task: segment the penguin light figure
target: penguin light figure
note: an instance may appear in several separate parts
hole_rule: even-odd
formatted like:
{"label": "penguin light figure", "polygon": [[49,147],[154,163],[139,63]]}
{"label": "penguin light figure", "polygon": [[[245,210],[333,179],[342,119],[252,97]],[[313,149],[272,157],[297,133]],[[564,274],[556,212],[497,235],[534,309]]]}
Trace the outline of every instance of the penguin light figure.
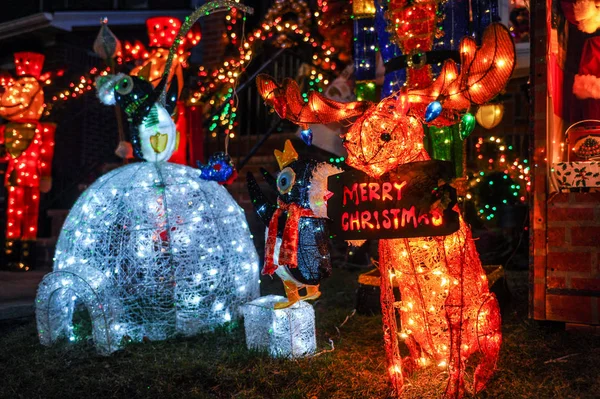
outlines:
{"label": "penguin light figure", "polygon": [[164,105],[158,100],[166,84],[167,77],[155,88],[146,80],[140,77],[121,74],[102,76],[97,79],[98,96],[105,105],[119,104],[127,115],[131,130],[131,140],[136,156],[150,162],[161,162],[169,159],[177,147],[177,134],[175,122],[170,118],[176,107],[178,89],[176,80],[172,80]]}
{"label": "penguin light figure", "polygon": [[[275,156],[281,169],[276,179],[263,169],[263,176],[269,185],[277,190],[277,205],[269,202],[251,173],[247,175],[249,192],[254,206],[261,220],[267,225],[264,268],[262,273],[271,275],[275,273],[283,280],[287,301],[275,304],[276,309],[286,308],[301,300],[312,300],[320,297],[319,284],[321,279],[331,274],[330,243],[326,205],[330,194],[327,188],[327,177],[343,172],[332,165],[311,160],[298,160],[298,155],[288,139],[282,152],[275,149]],[[305,295],[301,296],[299,292],[303,288],[307,289]]]}

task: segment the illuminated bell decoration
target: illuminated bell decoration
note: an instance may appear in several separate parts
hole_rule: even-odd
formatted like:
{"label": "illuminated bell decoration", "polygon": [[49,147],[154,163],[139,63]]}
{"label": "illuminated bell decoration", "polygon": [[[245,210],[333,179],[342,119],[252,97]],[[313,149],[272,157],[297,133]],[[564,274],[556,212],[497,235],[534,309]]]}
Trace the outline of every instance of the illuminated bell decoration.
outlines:
{"label": "illuminated bell decoration", "polygon": [[82,194],[69,213],[57,243],[53,271],[46,276],[40,284],[36,301],[36,315],[41,343],[48,346],[63,338],[73,341],[80,340],[73,328],[72,314],[81,303],[91,315],[94,344],[101,354],[108,354],[122,347],[127,341],[160,340],[179,334],[190,335],[222,325],[239,317],[241,305],[256,298],[259,293],[259,267],[258,258],[243,211],[225,189],[216,182],[201,180],[197,169],[175,164],[142,162],[123,166],[101,177]]}
{"label": "illuminated bell decoration", "polygon": [[297,302],[290,307],[283,309],[274,309],[275,304],[285,302],[285,297],[270,295],[255,300],[243,306],[244,323],[246,338],[247,349],[266,350],[273,357],[297,358],[306,356],[316,352],[315,315],[312,306],[303,301]]}
{"label": "illuminated bell decoration", "polygon": [[305,129],[302,129],[300,134],[301,138],[305,144],[309,146],[312,145],[313,135],[313,133],[311,129],[309,128]]}
{"label": "illuminated bell decoration", "polygon": [[492,129],[498,125],[501,121],[503,117],[504,111],[504,105],[499,103],[492,104],[487,104],[480,106],[476,113],[475,117],[478,124],[486,129]]}
{"label": "illuminated bell decoration", "polygon": [[474,129],[475,125],[475,118],[472,114],[468,113],[465,113],[461,119],[461,120],[459,128],[459,134],[461,139],[464,140],[471,134]]}
{"label": "illuminated bell decoration", "polygon": [[442,107],[441,103],[437,101],[432,101],[427,107],[425,113],[425,120],[426,122],[430,122],[434,120],[439,116],[442,111]]}

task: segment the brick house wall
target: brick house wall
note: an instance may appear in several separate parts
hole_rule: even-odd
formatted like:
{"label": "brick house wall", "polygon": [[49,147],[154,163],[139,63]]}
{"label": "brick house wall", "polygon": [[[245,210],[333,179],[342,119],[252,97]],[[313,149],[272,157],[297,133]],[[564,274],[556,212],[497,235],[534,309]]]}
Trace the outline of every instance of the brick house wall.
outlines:
{"label": "brick house wall", "polygon": [[598,254],[600,242],[600,192],[592,193],[560,193],[550,198],[548,206],[546,298],[546,319],[587,324],[600,324],[599,313],[600,297],[589,294],[600,291],[600,270],[598,266]]}
{"label": "brick house wall", "polygon": [[600,332],[600,269],[598,263],[598,254],[600,250],[600,193],[593,188],[586,192],[549,192],[547,156],[549,145],[547,137],[550,119],[554,117],[553,109],[548,106],[548,74],[547,53],[548,29],[546,15],[551,12],[548,2],[533,2],[532,6],[531,79],[533,86],[532,130],[533,136],[531,151],[532,161],[532,188],[530,218],[533,231],[530,237],[530,317],[535,319],[565,322],[568,328],[572,326]]}

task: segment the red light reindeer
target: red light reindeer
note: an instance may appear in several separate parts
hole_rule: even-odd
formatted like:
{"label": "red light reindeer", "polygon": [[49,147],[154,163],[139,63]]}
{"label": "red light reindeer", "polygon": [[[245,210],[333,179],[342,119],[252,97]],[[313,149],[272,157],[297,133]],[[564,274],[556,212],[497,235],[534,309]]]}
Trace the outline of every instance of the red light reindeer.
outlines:
{"label": "red light reindeer", "polygon": [[[447,236],[380,240],[381,301],[383,314],[384,336],[389,375],[396,394],[402,392],[404,375],[416,367],[434,365],[448,370],[449,377],[444,396],[458,398],[464,394],[464,373],[469,360],[476,364],[472,390],[475,394],[483,389],[494,372],[501,344],[500,313],[495,296],[489,292],[487,280],[468,227],[461,218],[459,231]],[[423,146],[422,110],[424,104],[437,99],[442,103],[449,117],[466,109],[471,102],[482,103],[496,95],[508,81],[514,65],[514,47],[508,31],[502,25],[492,24],[485,32],[482,47],[478,51],[473,40],[468,37],[461,42],[461,73],[453,61],[446,61],[439,77],[431,86],[386,98],[376,105],[364,102],[338,103],[311,91],[305,104],[296,82],[287,79],[281,87],[269,77],[262,75],[257,80],[259,91],[268,104],[273,106],[278,114],[306,128],[311,123],[327,123],[358,117],[342,138],[348,153],[348,164],[374,177],[393,171],[401,164],[431,159]],[[398,338],[404,339],[411,355],[403,361],[399,351]],[[391,280],[397,279],[403,301],[395,301]],[[400,312],[401,330],[396,324],[396,308]]]}
{"label": "red light reindeer", "polygon": [[0,116],[10,122],[0,127],[0,140],[6,151],[7,166],[5,182],[8,192],[6,239],[6,254],[21,252],[22,258],[16,262],[18,268],[27,270],[30,266],[26,260],[32,250],[29,244],[37,238],[38,211],[40,192],[48,192],[51,187],[51,168],[54,149],[54,140],[55,124],[39,123],[44,107],[44,94],[39,80],[45,56],[35,53],[23,52],[14,54],[17,80],[9,79],[3,87],[4,91],[0,99]]}

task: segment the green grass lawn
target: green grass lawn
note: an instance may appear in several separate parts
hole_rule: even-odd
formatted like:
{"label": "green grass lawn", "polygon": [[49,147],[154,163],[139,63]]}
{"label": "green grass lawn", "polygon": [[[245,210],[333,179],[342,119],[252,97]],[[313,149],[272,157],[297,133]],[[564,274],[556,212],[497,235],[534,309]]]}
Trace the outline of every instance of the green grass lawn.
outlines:
{"label": "green grass lawn", "polygon": [[[0,326],[0,398],[239,398],[386,398],[388,394],[380,317],[354,315],[341,328],[336,329],[353,310],[358,272],[335,269],[334,276],[323,283],[323,297],[315,303],[318,345],[320,349],[329,349],[329,339],[333,340],[336,349],[313,358],[298,360],[271,359],[266,354],[248,351],[245,345],[243,326],[232,325],[209,334],[160,342],[133,344],[109,357],[98,356],[89,342],[45,348],[38,343],[34,321]],[[511,276],[513,301],[506,311],[503,323],[504,341],[497,373],[481,397],[499,398],[600,398],[600,337],[577,333],[569,333],[556,326],[542,326],[526,317],[526,274],[522,272]],[[424,371],[407,379],[404,398],[436,398],[444,387],[444,375]],[[263,281],[262,293],[279,293],[282,284],[276,279]],[[562,362],[546,362],[571,354]]]}

